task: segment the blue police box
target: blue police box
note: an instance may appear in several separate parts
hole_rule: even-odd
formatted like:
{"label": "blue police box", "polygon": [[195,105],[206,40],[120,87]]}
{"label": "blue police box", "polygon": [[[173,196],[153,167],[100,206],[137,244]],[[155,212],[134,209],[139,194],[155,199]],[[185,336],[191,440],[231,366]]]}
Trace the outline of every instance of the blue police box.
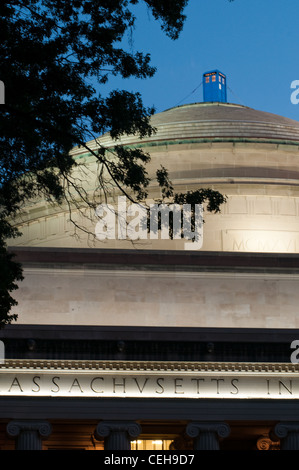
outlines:
{"label": "blue police box", "polygon": [[218,70],[207,72],[203,74],[203,96],[204,102],[227,102],[227,92],[226,77],[223,73]]}

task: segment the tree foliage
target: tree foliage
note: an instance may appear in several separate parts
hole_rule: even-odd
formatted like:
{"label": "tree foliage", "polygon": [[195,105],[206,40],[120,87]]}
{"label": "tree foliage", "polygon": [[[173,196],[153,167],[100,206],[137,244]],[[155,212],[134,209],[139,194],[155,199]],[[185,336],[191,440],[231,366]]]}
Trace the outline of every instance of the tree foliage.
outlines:
{"label": "tree foliage", "polygon": [[[20,267],[6,253],[5,240],[16,234],[8,221],[15,216],[26,201],[40,195],[51,200],[61,203],[66,197],[64,180],[68,178],[77,163],[69,152],[76,145],[86,146],[87,137],[109,132],[114,140],[125,134],[135,134],[141,137],[154,133],[149,120],[155,109],[144,107],[140,94],[121,90],[114,90],[104,96],[91,84],[96,82],[100,86],[106,84],[110,76],[131,77],[146,79],[154,75],[155,67],[151,65],[149,53],[124,49],[122,40],[127,33],[133,34],[135,19],[134,8],[138,3],[144,3],[170,39],[177,39],[185,21],[184,10],[189,0],[3,0],[0,5],[0,79],[4,82],[6,99],[0,110],[0,201],[1,301],[7,314],[13,301],[4,296],[15,289],[15,281],[21,279]],[[140,150],[125,148],[116,144],[113,150],[113,159],[108,149],[102,148],[93,153],[120,189],[133,195],[137,201],[146,198],[149,181],[146,166],[150,158]],[[161,187],[163,198],[174,194],[165,168],[157,172],[157,180]],[[12,320],[1,309],[2,323]],[[209,193],[207,199],[213,196]]]}

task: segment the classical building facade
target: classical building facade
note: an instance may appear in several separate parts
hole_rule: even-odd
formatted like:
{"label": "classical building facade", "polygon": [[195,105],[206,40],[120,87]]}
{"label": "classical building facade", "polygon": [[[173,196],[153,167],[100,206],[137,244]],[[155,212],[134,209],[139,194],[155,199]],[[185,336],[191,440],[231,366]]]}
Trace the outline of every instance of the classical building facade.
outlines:
{"label": "classical building facade", "polygon": [[[200,243],[197,247],[185,239],[163,239],[148,236],[135,240],[115,236],[101,240],[92,237],[102,219],[99,214],[84,218],[76,206],[71,214],[66,206],[54,207],[39,199],[28,204],[16,222],[23,234],[10,248],[23,265],[25,277],[16,293],[18,321],[0,331],[0,338],[5,346],[5,359],[0,366],[0,432],[2,449],[154,449],[186,450],[195,449],[262,450],[299,449],[299,370],[296,351],[299,343],[299,268],[299,122],[235,104],[217,101],[191,104],[173,108],[152,117],[155,135],[140,141],[134,136],[123,137],[122,144],[144,148],[151,155],[150,174],[161,165],[165,166],[177,191],[193,190],[204,187],[218,190],[228,198],[218,215],[205,211]],[[83,148],[74,148],[73,154],[85,175],[84,189],[92,196],[95,186],[96,160]],[[93,150],[102,144],[112,149],[115,143],[106,136],[87,144]],[[158,187],[152,184],[149,195],[153,202],[159,195]],[[71,218],[88,229],[76,233]],[[110,203],[117,204],[119,194],[114,190]]]}

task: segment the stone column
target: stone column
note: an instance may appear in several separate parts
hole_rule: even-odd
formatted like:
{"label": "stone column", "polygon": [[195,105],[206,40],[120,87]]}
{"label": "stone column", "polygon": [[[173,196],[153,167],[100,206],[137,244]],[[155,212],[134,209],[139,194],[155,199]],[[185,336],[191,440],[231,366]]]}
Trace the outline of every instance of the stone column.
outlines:
{"label": "stone column", "polygon": [[10,421],[7,426],[7,432],[10,437],[16,438],[16,450],[42,450],[42,440],[48,437],[51,433],[52,429],[50,424],[46,421]]}
{"label": "stone column", "polygon": [[130,440],[138,437],[141,432],[141,426],[137,423],[133,421],[101,421],[97,426],[95,434],[97,439],[101,439],[104,438],[104,450],[131,450]]}
{"label": "stone column", "polygon": [[299,423],[294,422],[281,422],[276,425],[274,430],[275,434],[281,441],[281,447],[280,445],[281,450],[299,450]]}
{"label": "stone column", "polygon": [[193,439],[193,450],[219,450],[219,439],[227,437],[230,433],[230,428],[226,423],[210,422],[192,422],[187,425],[186,434]]}

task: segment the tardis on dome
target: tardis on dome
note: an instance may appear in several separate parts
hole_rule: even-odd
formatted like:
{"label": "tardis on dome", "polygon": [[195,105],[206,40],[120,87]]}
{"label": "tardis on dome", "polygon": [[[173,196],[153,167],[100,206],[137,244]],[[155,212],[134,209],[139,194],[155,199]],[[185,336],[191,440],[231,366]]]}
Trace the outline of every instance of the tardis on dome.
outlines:
{"label": "tardis on dome", "polygon": [[207,72],[203,74],[203,94],[204,102],[218,102],[227,103],[227,92],[226,77],[223,73],[218,70]]}

